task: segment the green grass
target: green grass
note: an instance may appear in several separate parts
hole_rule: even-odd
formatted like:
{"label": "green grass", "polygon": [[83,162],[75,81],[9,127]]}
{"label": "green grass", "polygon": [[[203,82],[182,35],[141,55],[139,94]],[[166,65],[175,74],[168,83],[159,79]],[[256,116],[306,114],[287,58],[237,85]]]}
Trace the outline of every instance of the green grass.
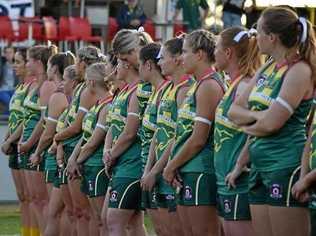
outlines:
{"label": "green grass", "polygon": [[7,205],[0,205],[0,235],[10,235],[19,234],[20,232],[20,213],[18,207],[19,206],[14,204],[11,204]]}
{"label": "green grass", "polygon": [[[0,204],[0,236],[3,235],[13,235],[20,234],[20,213],[19,208],[17,204]],[[155,235],[152,223],[147,215],[145,215],[145,226],[149,235]]]}

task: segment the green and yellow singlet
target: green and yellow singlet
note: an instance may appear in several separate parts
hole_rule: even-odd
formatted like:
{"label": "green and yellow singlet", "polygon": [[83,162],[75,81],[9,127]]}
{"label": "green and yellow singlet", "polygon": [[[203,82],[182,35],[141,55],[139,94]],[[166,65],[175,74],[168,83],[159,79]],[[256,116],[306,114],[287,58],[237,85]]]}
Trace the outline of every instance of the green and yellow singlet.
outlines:
{"label": "green and yellow singlet", "polygon": [[164,92],[165,89],[169,86],[170,82],[166,80],[165,80],[159,88],[152,93],[148,101],[148,103],[144,113],[142,121],[142,125],[140,129],[140,135],[142,146],[141,156],[142,160],[143,167],[144,169],[148,158],[150,147],[150,146],[152,139],[157,127],[157,113],[159,102],[160,97]]}
{"label": "green and yellow singlet", "polygon": [[[69,111],[66,117],[66,127],[68,127],[72,124],[71,123],[75,121],[77,113],[79,108],[80,102],[80,98],[81,94],[85,87],[86,87],[85,82],[81,82],[83,83],[78,84],[75,89],[73,98],[69,108]],[[71,138],[70,136],[70,138],[63,141],[64,147],[67,149],[73,150],[73,149],[79,140],[82,134],[80,133]]]}
{"label": "green and yellow singlet", "polygon": [[[291,116],[280,130],[275,133],[265,137],[252,137],[250,141],[249,148],[250,159],[252,163],[258,171],[274,171],[282,169],[296,167],[300,165],[301,154],[302,154],[306,140],[306,122],[312,103],[312,99],[302,100]],[[278,96],[285,76],[291,65],[286,64],[278,65],[272,61],[260,74],[255,85],[250,94],[248,102],[250,109],[254,111],[262,111],[268,109]]]}
{"label": "green and yellow singlet", "polygon": [[[130,146],[118,159],[116,164],[113,169],[113,177],[141,178],[141,163],[142,163],[140,155],[141,151],[141,141],[138,135]],[[133,85],[128,85],[123,88],[114,100],[113,103],[111,115],[111,129],[113,140],[113,145],[114,145],[123,131],[126,124],[128,113],[128,107],[131,95],[137,89],[138,83]]]}
{"label": "green and yellow singlet", "polygon": [[24,110],[23,103],[27,95],[28,90],[31,84],[32,83],[22,83],[16,87],[15,91],[10,101],[9,108],[10,113],[8,123],[10,134],[12,134],[21,123],[22,121],[23,123],[24,113],[23,115]]}
{"label": "green and yellow singlet", "polygon": [[223,97],[216,110],[215,118],[214,133],[214,164],[217,181],[218,191],[221,194],[230,194],[248,192],[248,174],[244,172],[237,180],[236,188],[232,189],[229,189],[225,181],[226,175],[232,171],[236,163],[240,153],[243,148],[245,144],[247,139],[247,135],[242,131],[240,127],[235,124],[228,118],[227,114],[234,100],[238,85],[242,78],[241,75],[233,82]]}
{"label": "green and yellow singlet", "polygon": [[[83,145],[87,142],[92,135],[94,130],[96,127],[100,111],[106,106],[107,108],[105,109],[109,109],[109,107],[112,101],[113,96],[109,96],[104,99],[99,101],[98,101],[96,105],[94,105],[84,117],[82,125],[83,135],[82,133],[83,141]],[[104,166],[103,159],[102,161],[103,154],[104,142],[102,142],[93,153],[89,157],[84,163],[84,165],[91,166]],[[105,131],[109,130],[108,129],[108,124],[106,124],[105,128],[107,129]]]}
{"label": "green and yellow singlet", "polygon": [[[186,97],[179,110],[178,109],[177,126],[176,130],[175,143],[171,155],[171,159],[174,158],[179,151],[193,132],[194,120],[196,116],[196,92],[199,86],[203,80],[208,79],[217,81],[220,86],[224,89],[226,86],[220,75],[213,71],[212,71],[199,81],[192,84],[189,90],[186,95]],[[213,124],[208,139],[205,145],[199,153],[198,153],[190,160],[181,167],[180,168],[180,172],[191,172],[209,174],[214,173],[213,146]]]}

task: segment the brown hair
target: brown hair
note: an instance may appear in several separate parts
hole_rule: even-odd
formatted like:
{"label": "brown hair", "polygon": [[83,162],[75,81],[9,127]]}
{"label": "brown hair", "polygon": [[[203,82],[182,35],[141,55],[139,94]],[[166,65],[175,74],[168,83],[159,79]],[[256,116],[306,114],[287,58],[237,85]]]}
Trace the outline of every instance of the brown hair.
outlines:
{"label": "brown hair", "polygon": [[183,37],[176,37],[172,39],[166,41],[164,44],[165,47],[170,54],[174,56],[183,54],[182,53],[183,43],[185,35],[183,33]]}
{"label": "brown hair", "polygon": [[246,76],[252,77],[261,65],[260,54],[256,39],[254,35],[248,35],[246,34],[240,38],[240,39],[237,43],[234,39],[237,34],[243,31],[246,31],[247,29],[243,27],[231,27],[221,31],[220,35],[222,42],[223,47],[226,48],[230,47],[234,48],[238,62],[239,69],[241,75]]}
{"label": "brown hair", "polygon": [[29,49],[28,52],[29,57],[36,60],[40,60],[46,72],[47,67],[47,63],[50,57],[56,54],[57,54],[58,50],[57,46],[53,45],[49,46],[43,45],[36,45],[38,46],[34,46]]}
{"label": "brown hair", "polygon": [[316,46],[315,33],[310,22],[306,19],[307,27],[307,37],[305,41],[301,42],[303,31],[303,26],[300,22],[297,14],[293,11],[288,8],[280,7],[269,7],[262,12],[261,16],[263,20],[263,31],[268,34],[271,33],[277,34],[281,42],[286,48],[297,48],[302,59],[304,59],[311,67],[314,79],[316,76]]}
{"label": "brown hair", "polygon": [[64,70],[66,67],[75,63],[75,56],[69,51],[68,51],[64,53],[58,53],[54,55],[49,59],[49,63],[53,66],[57,66],[59,74],[62,75],[63,75]]}
{"label": "brown hair", "polygon": [[78,56],[81,61],[84,61],[87,66],[88,66],[94,63],[101,62],[105,60],[105,56],[102,54],[100,49],[94,46],[90,46],[83,47],[78,50]]}
{"label": "brown hair", "polygon": [[207,57],[210,62],[214,62],[215,60],[214,54],[215,46],[215,38],[214,34],[208,31],[203,29],[198,29],[200,30],[196,30],[185,36],[185,39],[189,44],[192,49],[192,50],[195,54],[198,50],[200,50],[204,51],[207,55]]}

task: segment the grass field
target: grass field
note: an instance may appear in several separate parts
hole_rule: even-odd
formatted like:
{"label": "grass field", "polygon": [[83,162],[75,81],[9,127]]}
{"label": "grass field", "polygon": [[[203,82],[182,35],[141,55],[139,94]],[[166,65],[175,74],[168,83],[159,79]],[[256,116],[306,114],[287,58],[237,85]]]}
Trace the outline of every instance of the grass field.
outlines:
{"label": "grass field", "polygon": [[[19,235],[20,233],[20,212],[18,206],[19,205],[13,204],[0,204],[0,236],[9,235]],[[152,224],[148,217],[145,217],[145,225],[149,235],[154,235]]]}

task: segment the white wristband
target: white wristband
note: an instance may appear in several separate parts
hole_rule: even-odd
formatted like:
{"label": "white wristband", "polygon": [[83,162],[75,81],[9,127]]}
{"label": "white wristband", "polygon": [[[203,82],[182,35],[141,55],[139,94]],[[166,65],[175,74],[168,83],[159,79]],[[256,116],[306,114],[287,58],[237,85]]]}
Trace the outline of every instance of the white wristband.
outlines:
{"label": "white wristband", "polygon": [[107,127],[106,126],[99,123],[98,124],[97,122],[96,127],[101,129],[105,131],[106,132],[107,131]]}
{"label": "white wristband", "polygon": [[294,110],[289,103],[280,97],[277,97],[275,101],[277,102],[285,108],[291,113],[289,114],[293,114],[294,112]]}
{"label": "white wristband", "polygon": [[47,120],[52,121],[50,122],[58,123],[58,120],[51,117],[47,117]]}
{"label": "white wristband", "polygon": [[129,112],[128,115],[129,117],[129,115],[134,116],[139,118],[139,114],[133,112]]}
{"label": "white wristband", "polygon": [[194,121],[198,121],[206,124],[210,126],[212,125],[212,122],[205,118],[197,116],[197,117],[194,118]]}
{"label": "white wristband", "polygon": [[89,112],[87,111],[89,110],[81,106],[78,108],[78,110],[83,112],[85,113]]}

